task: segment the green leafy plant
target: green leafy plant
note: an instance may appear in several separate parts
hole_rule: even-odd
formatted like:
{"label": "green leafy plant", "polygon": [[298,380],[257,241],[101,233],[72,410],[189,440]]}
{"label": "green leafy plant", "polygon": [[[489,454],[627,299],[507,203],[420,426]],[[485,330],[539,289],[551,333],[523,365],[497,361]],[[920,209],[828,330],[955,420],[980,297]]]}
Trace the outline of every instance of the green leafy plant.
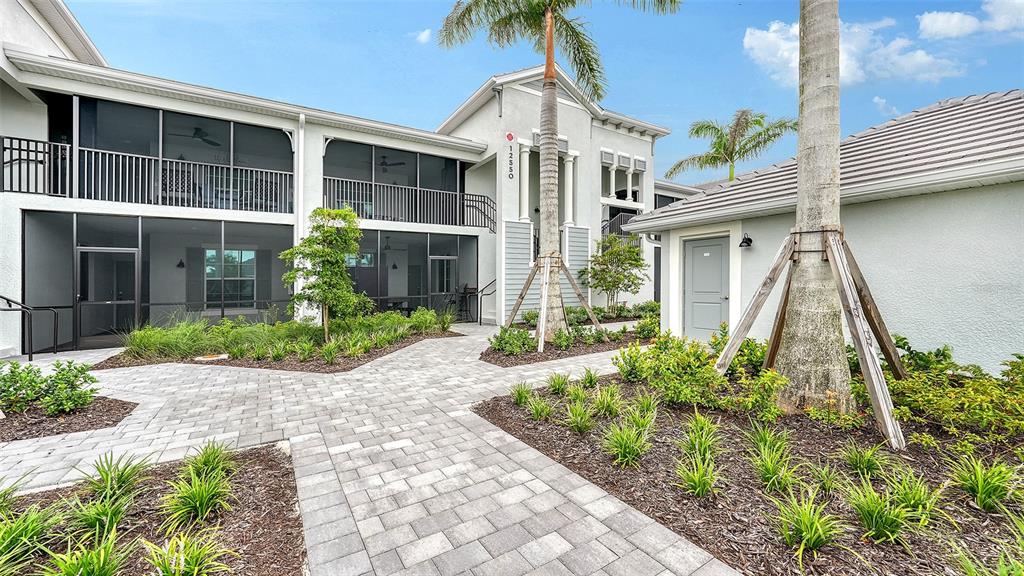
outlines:
{"label": "green leafy plant", "polygon": [[609,303],[616,303],[620,292],[636,294],[649,278],[646,272],[649,265],[644,258],[637,237],[624,238],[616,234],[609,234],[597,242],[597,248],[593,253],[587,267],[579,271],[579,276],[583,285],[591,287],[607,295]]}
{"label": "green leafy plant", "polygon": [[741,409],[752,413],[754,417],[764,422],[773,422],[782,416],[782,411],[778,405],[779,393],[788,383],[788,379],[774,370],[770,370],[762,372],[753,379],[749,378],[744,374],[739,380],[743,391],[735,400],[736,405]]}
{"label": "green leafy plant", "polygon": [[721,439],[719,431],[720,427],[709,418],[695,410],[687,425],[687,432],[678,444],[683,454],[693,456],[703,460],[713,460],[717,454]]}
{"label": "green leafy plant", "polygon": [[588,398],[588,392],[581,384],[573,384],[566,390],[566,398],[571,402],[586,402]]}
{"label": "green leafy plant", "polygon": [[806,552],[814,554],[823,547],[834,542],[843,532],[844,526],[838,517],[825,512],[826,503],[816,502],[816,491],[806,491],[799,496],[791,493],[784,499],[775,501],[778,510],[777,519],[779,531],[785,544],[794,549],[801,572],[803,571],[803,559]]}
{"label": "green leafy plant", "polygon": [[19,513],[7,512],[0,514],[0,569],[11,568],[10,574],[20,574],[19,569],[27,565],[38,551],[43,549],[43,545],[52,535],[57,525],[63,520],[53,507],[41,508],[35,504]]}
{"label": "green leafy plant", "polygon": [[718,408],[722,403],[721,393],[728,385],[728,380],[715,370],[712,357],[703,343],[691,340],[675,338],[666,334],[654,340],[651,347],[647,351],[644,367],[644,380],[652,387],[660,391],[664,401],[672,404],[689,405],[701,407]]}
{"label": "green leafy plant", "polygon": [[358,357],[369,352],[373,347],[373,341],[365,334],[357,332],[350,334],[340,342],[344,350],[344,355],[348,357]]}
{"label": "green leafy plant", "polygon": [[6,514],[12,510],[16,499],[15,495],[19,489],[23,486],[26,476],[22,477],[8,484],[6,478],[0,476],[0,486],[4,486],[0,490],[0,515]]}
{"label": "green leafy plant", "polygon": [[599,375],[589,367],[585,369],[579,382],[582,387],[588,389],[595,388],[599,382]]}
{"label": "green leafy plant", "polygon": [[270,356],[272,361],[279,362],[285,359],[289,351],[288,343],[284,342],[275,342],[270,349]]}
{"label": "green leafy plant", "polygon": [[585,433],[592,429],[594,425],[594,421],[590,407],[585,402],[579,401],[574,401],[566,404],[566,424],[569,429],[579,434]]}
{"label": "green leafy plant", "polygon": [[514,404],[518,406],[522,406],[526,404],[532,395],[532,389],[526,382],[518,382],[511,387],[510,392]]}
{"label": "green leafy plant", "polygon": [[335,340],[331,339],[324,343],[320,350],[320,354],[325,363],[329,364],[334,364],[338,356],[341,352],[342,344],[340,340]]}
{"label": "green leafy plant", "polygon": [[522,318],[523,322],[527,325],[533,328],[536,328],[539,320],[539,311],[535,309],[523,311]]}
{"label": "green leafy plant", "polygon": [[620,350],[617,356],[613,358],[613,362],[624,381],[634,383],[642,381],[645,372],[644,368],[645,354],[639,343],[635,342]]}
{"label": "green leafy plant", "polygon": [[527,401],[527,407],[531,415],[531,418],[538,421],[548,419],[553,411],[553,406],[544,398],[535,394]]}
{"label": "green leafy plant", "polygon": [[316,352],[316,348],[314,344],[306,339],[297,343],[295,347],[297,356],[299,362],[307,362],[312,359]]}
{"label": "green leafy plant", "polygon": [[172,491],[165,496],[160,508],[165,516],[163,527],[168,534],[205,522],[214,515],[231,509],[231,486],[227,478],[223,473],[200,476],[193,470],[188,470],[188,476],[167,482]]}
{"label": "green leafy plant", "polygon": [[413,332],[423,333],[437,330],[439,326],[438,313],[434,310],[420,306],[410,314],[410,320]]}
{"label": "green leafy plant", "polygon": [[233,454],[227,445],[213,441],[208,441],[194,454],[185,459],[183,476],[189,476],[194,472],[197,477],[203,478],[219,474],[229,478],[237,469],[237,463]]}
{"label": "green leafy plant", "polygon": [[806,414],[811,420],[846,431],[857,429],[863,427],[865,423],[865,416],[861,413],[843,413],[833,408],[825,407],[817,407],[811,406],[806,409]]}
{"label": "green leafy plant", "polygon": [[448,310],[438,316],[437,325],[438,330],[443,333],[449,331],[455,320],[455,315],[452,311]]}
{"label": "green leafy plant", "polygon": [[229,358],[233,360],[237,360],[245,358],[247,354],[248,348],[247,346],[240,344],[234,345],[228,348],[227,353]]}
{"label": "green leafy plant", "polygon": [[69,550],[65,553],[49,553],[51,565],[44,567],[39,576],[116,576],[121,573],[123,567],[134,550],[134,545],[122,546],[118,547],[117,542],[116,530],[112,530],[105,538],[90,546],[80,543],[72,548],[69,542]]}
{"label": "green leafy plant", "polygon": [[932,489],[924,476],[918,474],[908,466],[902,465],[895,467],[885,478],[887,492],[892,501],[906,509],[909,517],[920,526],[926,526],[935,514],[939,512],[938,504],[943,491],[943,487]]}
{"label": "green leafy plant", "polygon": [[66,414],[91,404],[98,391],[93,385],[98,381],[89,371],[90,366],[86,364],[57,360],[53,366],[53,373],[46,378],[39,401],[40,405],[48,415]]}
{"label": "green leafy plant", "polygon": [[656,316],[660,315],[661,307],[660,302],[652,300],[651,301],[647,301],[634,305],[631,312],[632,316],[640,318],[647,316]]}
{"label": "green leafy plant", "polygon": [[42,393],[45,380],[38,367],[30,364],[23,365],[15,361],[0,363],[0,411],[19,413],[26,411],[39,398]]}
{"label": "green leafy plant", "polygon": [[851,439],[841,448],[841,455],[851,469],[863,478],[870,478],[875,474],[881,471],[886,459],[880,450],[884,444],[879,444],[868,447],[862,447],[857,444],[855,440]]}
{"label": "green leafy plant", "polygon": [[810,467],[810,476],[814,481],[817,489],[820,493],[828,495],[836,491],[844,479],[842,472],[830,463],[826,463]]}
{"label": "green leafy plant", "polygon": [[676,472],[680,487],[689,494],[699,497],[703,497],[714,492],[718,476],[715,462],[715,458],[719,451],[720,438],[718,425],[705,416],[695,411],[688,424],[686,435],[678,442],[682,453],[676,464]]}
{"label": "green leafy plant", "polygon": [[69,502],[70,531],[79,539],[88,539],[94,542],[100,542],[116,531],[118,525],[125,516],[132,501],[129,497],[109,499],[99,499],[87,502],[76,500]]}
{"label": "green leafy plant", "polygon": [[607,417],[613,417],[617,416],[622,408],[622,403],[621,391],[618,385],[610,384],[605,386],[598,388],[595,394],[593,404],[595,412],[599,415]]}
{"label": "green leafy plant", "polygon": [[983,510],[990,512],[997,510],[1016,490],[1017,480],[1016,474],[1013,468],[999,458],[994,459],[991,463],[987,463],[982,459],[967,453],[949,464],[953,482],[973,498],[976,505]]}
{"label": "green leafy plant", "polygon": [[652,412],[656,411],[660,404],[660,399],[658,395],[650,392],[640,392],[633,397],[632,402],[632,406],[633,408],[642,412]]}
{"label": "green leafy plant", "polygon": [[270,351],[267,347],[257,344],[249,346],[248,357],[252,360],[258,362],[265,360],[269,357]]}
{"label": "green leafy plant", "polygon": [[570,333],[560,327],[554,334],[552,338],[552,343],[557,350],[568,350],[572,345],[574,341],[573,337]]}
{"label": "green leafy plant", "polygon": [[238,555],[232,551],[223,547],[216,541],[215,532],[207,529],[195,532],[186,532],[175,534],[162,547],[147,541],[142,541],[148,553],[145,560],[152,568],[154,576],[207,576],[223,573],[229,573],[232,569],[222,560]]}
{"label": "green leafy plant", "polygon": [[861,476],[859,485],[853,484],[847,488],[847,501],[854,510],[866,530],[864,536],[876,543],[889,542],[902,542],[902,535],[909,523],[910,517],[908,509],[901,503],[889,497],[888,493],[881,493],[876,491],[867,477]]}
{"label": "green leafy plant", "polygon": [[613,463],[621,467],[637,466],[642,455],[651,448],[651,444],[645,431],[634,428],[627,424],[613,423],[607,427],[603,438],[602,447],[605,452],[613,457]]}
{"label": "green leafy plant", "polygon": [[911,432],[907,439],[907,444],[915,444],[920,446],[925,449],[937,450],[939,446],[938,442],[934,436],[928,433],[920,432]]}
{"label": "green leafy plant", "polygon": [[717,475],[716,465],[714,459],[705,459],[692,455],[683,455],[676,463],[676,474],[679,481],[677,484],[687,493],[697,497],[704,497],[714,492]]}
{"label": "green leafy plant", "polygon": [[557,373],[552,373],[548,378],[547,382],[548,386],[548,391],[553,394],[561,396],[565,394],[568,388],[570,380],[569,375]]}
{"label": "green leafy plant", "polygon": [[528,331],[520,328],[502,326],[497,334],[488,339],[492,348],[509,356],[514,356],[537,350],[537,341]]}
{"label": "green leafy plant", "polygon": [[622,420],[628,425],[632,427],[643,431],[649,434],[652,432],[657,415],[657,410],[645,410],[634,405],[630,405],[624,410]]}
{"label": "green leafy plant", "polygon": [[653,315],[643,317],[634,325],[634,332],[639,339],[648,340],[655,338],[660,334],[660,320],[658,316]]}
{"label": "green leafy plant", "polygon": [[112,452],[107,452],[99,457],[94,463],[95,472],[90,474],[83,471],[84,483],[90,493],[96,498],[102,501],[113,501],[129,499],[133,498],[137,493],[141,482],[146,479],[150,466],[148,458],[139,459],[126,453],[115,458]]}
{"label": "green leafy plant", "polygon": [[798,465],[793,463],[791,453],[789,449],[787,435],[767,428],[756,426],[747,435],[748,439],[752,441],[753,447],[748,450],[748,457],[766,493],[777,491],[787,492],[799,481],[797,473]]}

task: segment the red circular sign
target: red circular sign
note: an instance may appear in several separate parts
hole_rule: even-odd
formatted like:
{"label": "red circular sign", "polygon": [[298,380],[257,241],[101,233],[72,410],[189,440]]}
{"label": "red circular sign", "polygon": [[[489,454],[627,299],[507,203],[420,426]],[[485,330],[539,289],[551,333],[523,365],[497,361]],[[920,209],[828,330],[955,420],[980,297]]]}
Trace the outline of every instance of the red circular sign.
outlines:
{"label": "red circular sign", "polygon": [[513,133],[511,132],[507,132],[505,137],[508,142],[510,142],[514,141],[515,137]]}

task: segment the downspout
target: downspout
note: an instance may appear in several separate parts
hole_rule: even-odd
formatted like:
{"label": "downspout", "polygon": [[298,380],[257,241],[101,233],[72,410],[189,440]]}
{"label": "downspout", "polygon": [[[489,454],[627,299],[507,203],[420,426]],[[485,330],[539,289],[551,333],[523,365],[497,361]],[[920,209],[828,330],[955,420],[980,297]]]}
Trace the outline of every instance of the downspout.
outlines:
{"label": "downspout", "polygon": [[298,126],[295,145],[296,162],[295,189],[295,200],[294,207],[296,215],[294,234],[294,241],[296,245],[304,236],[304,228],[305,216],[304,205],[305,179],[304,175],[305,159],[304,155],[305,143],[305,131],[306,117],[305,113],[299,113]]}

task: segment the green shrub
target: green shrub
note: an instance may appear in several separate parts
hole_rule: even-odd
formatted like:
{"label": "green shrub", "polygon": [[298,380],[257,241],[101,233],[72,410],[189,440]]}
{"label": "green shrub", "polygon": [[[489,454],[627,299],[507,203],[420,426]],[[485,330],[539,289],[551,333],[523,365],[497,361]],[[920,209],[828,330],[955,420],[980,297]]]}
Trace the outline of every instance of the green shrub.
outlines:
{"label": "green shrub", "polygon": [[848,488],[847,501],[854,510],[866,530],[864,536],[876,543],[901,541],[903,533],[909,522],[909,514],[907,509],[900,503],[894,500],[886,493],[880,493],[875,490],[867,477],[862,476],[859,485],[854,484]]}
{"label": "green shrub", "polygon": [[610,384],[597,389],[593,403],[595,412],[599,415],[607,417],[614,417],[618,415],[622,407],[621,391],[618,385]]}
{"label": "green shrub", "polygon": [[537,327],[539,319],[539,311],[531,309],[523,312],[522,317],[523,322],[527,325],[533,328]]}
{"label": "green shrub", "polygon": [[613,463],[621,467],[638,466],[641,456],[651,448],[651,444],[645,431],[634,428],[626,424],[612,423],[607,428],[603,438],[602,447],[605,452],[613,457]]}
{"label": "green shrub", "polygon": [[585,368],[584,373],[580,380],[580,384],[583,388],[588,389],[595,388],[599,382],[599,376],[595,371],[588,367],[589,368]]}
{"label": "green shrub", "polygon": [[637,342],[635,342],[620,350],[617,356],[613,358],[613,362],[624,381],[632,383],[640,382],[643,379],[645,371],[644,364],[646,358],[645,353]]}
{"label": "green shrub", "polygon": [[208,441],[193,455],[186,458],[182,476],[189,477],[193,471],[200,479],[219,474],[229,477],[237,470],[237,464],[234,455],[227,445],[213,441]]}
{"label": "green shrub", "polygon": [[994,459],[989,465],[983,460],[969,454],[963,456],[958,460],[949,463],[953,481],[968,494],[973,497],[975,504],[984,511],[991,512],[997,510],[1016,490],[1017,479],[1014,469],[999,458]]}
{"label": "green shrub", "polygon": [[1002,378],[1017,387],[1024,388],[1024,354],[1020,353],[1015,353],[1012,360],[1003,361],[1002,365],[1006,367],[1001,373]]}
{"label": "green shrub", "polygon": [[165,519],[163,526],[168,535],[180,530],[188,528],[198,523],[203,523],[220,512],[231,510],[231,486],[226,476],[222,473],[199,476],[195,470],[187,470],[188,476],[168,482],[172,492],[165,496],[161,506]]}
{"label": "green shrub", "polygon": [[320,354],[325,363],[333,365],[341,351],[342,344],[340,340],[332,339],[324,344],[323,345],[320,350]]}
{"label": "green shrub", "polygon": [[803,553],[810,552],[816,555],[816,551],[833,542],[842,534],[844,527],[840,519],[836,516],[825,512],[826,503],[816,503],[816,492],[807,490],[799,497],[791,493],[783,500],[775,500],[778,511],[777,520],[780,533],[785,544],[794,549],[801,573],[803,572]]}
{"label": "green shrub", "polygon": [[107,452],[99,457],[94,463],[95,472],[91,474],[84,474],[84,483],[89,492],[97,499],[107,501],[131,499],[137,494],[139,484],[146,479],[150,466],[148,458],[139,459],[127,454],[123,454],[115,458],[112,452]]}
{"label": "green shrub", "polygon": [[449,310],[438,316],[438,330],[443,333],[449,331],[455,320],[455,314]]}
{"label": "green shrub", "polygon": [[656,316],[660,315],[661,306],[659,302],[651,300],[653,301],[648,301],[634,305],[632,309],[632,315],[635,317]]}
{"label": "green shrub", "polygon": [[530,413],[532,419],[539,421],[548,419],[553,411],[552,405],[544,398],[535,394],[527,401],[527,407]]}
{"label": "green shrub", "polygon": [[713,365],[713,359],[704,345],[697,341],[673,338],[667,334],[654,340],[647,352],[643,365],[644,379],[653,387],[660,391],[665,402],[679,404],[715,408],[721,405],[720,393],[728,386],[728,380],[717,372]]}
{"label": "green shrub", "polygon": [[518,382],[511,387],[510,392],[513,402],[517,406],[521,406],[525,405],[532,395],[532,389],[526,382]]}
{"label": "green shrub", "polygon": [[569,385],[570,379],[567,374],[553,373],[548,378],[547,383],[549,392],[560,396],[565,394]]}
{"label": "green shrub", "polygon": [[740,378],[742,392],[732,400],[739,409],[752,413],[754,417],[763,422],[773,422],[782,416],[782,411],[778,405],[780,391],[788,384],[788,379],[774,370],[763,371],[752,379],[743,374]]}
{"label": "green shrub", "polygon": [[126,564],[134,549],[133,545],[118,547],[117,542],[116,531],[111,531],[106,537],[89,548],[80,542],[74,549],[70,547],[67,553],[60,554],[50,552],[50,559],[51,565],[44,567],[40,573],[41,576],[116,576],[122,573],[122,567]]}
{"label": "green shrub", "polygon": [[886,459],[883,454],[879,452],[883,444],[878,444],[870,447],[862,448],[852,438],[841,448],[841,455],[853,471],[863,478],[871,478],[871,476],[881,471]]}
{"label": "green shrub", "polygon": [[817,489],[820,493],[828,495],[836,491],[840,484],[844,479],[842,472],[830,463],[827,462],[820,465],[810,467],[810,476],[814,481]]}
{"label": "green shrub", "polygon": [[100,542],[104,540],[116,531],[118,525],[127,513],[132,500],[127,497],[122,498],[102,499],[86,502],[75,500],[69,503],[70,531],[76,538],[88,540],[94,542]]}
{"label": "green shrub", "polygon": [[488,339],[492,348],[509,356],[513,356],[535,351],[537,348],[537,340],[531,335],[529,331],[519,328],[502,326],[497,334]]}
{"label": "green shrub", "polygon": [[568,350],[572,345],[574,341],[572,335],[568,332],[561,328],[557,329],[552,338],[552,343],[556,349],[563,350]]}
{"label": "green shrub", "polygon": [[806,414],[811,420],[846,431],[857,429],[863,427],[865,423],[864,415],[859,413],[843,413],[832,407],[817,407],[811,406],[806,409]]}
{"label": "green shrub", "polygon": [[299,362],[306,362],[312,359],[316,352],[315,345],[310,341],[304,340],[298,342],[295,347],[297,356]]}
{"label": "green shrub", "polygon": [[208,576],[221,573],[228,573],[232,570],[223,560],[236,554],[218,544],[213,531],[204,530],[193,533],[189,532],[179,533],[170,538],[163,547],[147,541],[142,541],[148,552],[145,560],[152,568],[154,576]]}
{"label": "green shrub", "polygon": [[97,379],[89,373],[90,365],[66,361],[57,360],[54,364],[54,372],[47,377],[39,401],[40,406],[45,410],[48,415],[66,414],[91,404],[98,390],[90,385],[97,383]]}
{"label": "green shrub", "polygon": [[649,340],[658,336],[660,332],[660,317],[653,315],[643,317],[634,325],[634,332],[638,338],[645,340]]}
{"label": "green shrub", "polygon": [[587,432],[593,428],[594,424],[591,408],[581,401],[574,401],[566,404],[566,424],[569,429],[580,434]]}
{"label": "green shrub", "polygon": [[413,332],[422,333],[436,331],[439,326],[438,314],[435,310],[422,307],[418,307],[409,317],[410,322]]}
{"label": "green shrub", "polygon": [[0,363],[0,411],[19,413],[26,411],[31,405],[37,401],[42,393],[45,380],[39,368],[30,364],[23,365],[15,361]]}
{"label": "green shrub", "polygon": [[571,326],[577,326],[585,324],[589,322],[589,318],[585,309],[581,307],[570,307],[565,307],[565,314],[567,322]]}
{"label": "green shrub", "polygon": [[569,386],[566,392],[566,398],[571,402],[586,402],[588,398],[587,390],[580,384],[576,384]]}
{"label": "green shrub", "polygon": [[247,355],[247,347],[244,345],[238,344],[240,345],[233,345],[227,349],[227,353],[230,359],[235,360],[239,360],[245,358]]}

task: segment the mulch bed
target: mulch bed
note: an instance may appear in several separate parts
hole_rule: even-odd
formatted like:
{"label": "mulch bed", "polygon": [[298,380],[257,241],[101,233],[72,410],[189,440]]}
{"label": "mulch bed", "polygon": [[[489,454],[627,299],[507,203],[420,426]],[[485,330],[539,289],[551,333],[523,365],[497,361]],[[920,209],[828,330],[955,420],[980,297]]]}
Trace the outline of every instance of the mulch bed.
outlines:
{"label": "mulch bed", "polygon": [[513,356],[509,356],[502,352],[489,347],[480,354],[480,360],[502,367],[511,367],[583,355],[615,350],[623,348],[636,341],[644,342],[632,332],[627,332],[619,341],[599,342],[591,345],[587,345],[577,341],[569,348],[565,350],[559,350],[550,343],[546,343],[544,352],[535,351]]}
{"label": "mulch bed", "polygon": [[[608,324],[631,322],[637,321],[642,318],[638,316],[628,316],[630,317],[599,318],[599,321],[602,326]],[[522,329],[535,330],[537,326],[531,326],[523,322],[516,322],[512,326]],[[582,326],[591,326],[594,324],[588,319],[580,324]]]}
{"label": "mulch bed", "polygon": [[349,371],[374,360],[421,341],[437,338],[459,337],[464,335],[456,332],[449,331],[444,333],[415,334],[385,348],[374,349],[358,357],[347,357],[340,354],[333,364],[328,364],[317,354],[305,362],[300,362],[296,354],[290,354],[280,361],[275,361],[269,358],[257,361],[248,358],[205,361],[199,361],[192,359],[158,358],[133,358],[122,353],[111,357],[93,365],[90,370],[99,370],[167,363],[178,363],[225,366],[319,373],[335,373]]}
{"label": "mulch bed", "polygon": [[4,412],[6,418],[0,419],[0,443],[105,428],[115,426],[130,414],[138,404],[106,397],[98,396],[87,406],[65,415],[50,416],[41,408],[33,406],[23,413]]}
{"label": "mulch bed", "polygon": [[[719,470],[718,495],[702,499],[689,496],[675,485],[675,462],[680,453],[676,441],[683,436],[692,408],[659,407],[652,449],[644,455],[638,468],[619,469],[600,448],[604,421],[587,434],[578,435],[556,421],[533,421],[524,407],[516,407],[507,394],[474,405],[476,413],[715,555],[747,575],[800,575],[794,551],[782,542],[775,523],[776,507],[761,491],[761,486],[745,454],[748,443],[741,430],[750,430],[746,415],[710,410],[707,414],[720,421],[724,452],[715,460]],[[910,531],[905,537],[907,549],[899,544],[874,544],[862,538],[862,526],[842,495],[823,496],[828,511],[839,516],[847,527],[840,541],[821,550],[816,557],[809,553],[804,555],[804,573],[823,575],[887,574],[900,575],[959,575],[949,544],[955,538],[989,565],[998,554],[998,541],[1008,538],[1006,517],[980,511],[960,489],[950,485],[944,492],[940,506],[952,518],[959,530],[943,518],[934,518],[926,531]],[[783,418],[777,425],[791,430],[790,445],[798,460],[821,464],[827,460],[852,475],[836,452],[852,436],[863,446],[882,442],[880,435],[866,428],[849,432],[822,425],[800,415]],[[927,477],[934,488],[949,479],[941,453],[912,444],[904,454],[889,453],[889,458],[902,460]],[[957,440],[927,426],[904,424],[904,433],[929,432],[945,447]],[[538,391],[555,403],[556,420],[565,412],[563,400]],[[621,382],[625,398],[633,395],[638,388]],[[975,454],[988,454],[991,450],[979,445]],[[603,382],[619,381],[617,376],[603,377]]]}
{"label": "mulch bed", "polygon": [[[235,576],[277,576],[302,574],[306,553],[296,491],[296,485],[289,456],[277,447],[263,446],[234,453],[239,468],[231,478],[232,492],[235,498],[231,508],[209,525],[219,525],[216,537],[218,543],[239,555],[223,559]],[[142,490],[118,528],[118,541],[122,547],[139,537],[160,545],[166,540],[160,528],[164,518],[159,509],[161,498],[170,491],[166,482],[177,477],[182,462],[159,464],[150,470],[148,479],[142,482]],[[21,509],[35,503],[43,506],[68,498],[88,496],[83,488],[78,485],[19,497],[16,508]],[[139,545],[120,574],[129,575],[150,574],[151,568],[145,561],[146,549]],[[51,550],[64,552],[66,541],[50,543]]]}

